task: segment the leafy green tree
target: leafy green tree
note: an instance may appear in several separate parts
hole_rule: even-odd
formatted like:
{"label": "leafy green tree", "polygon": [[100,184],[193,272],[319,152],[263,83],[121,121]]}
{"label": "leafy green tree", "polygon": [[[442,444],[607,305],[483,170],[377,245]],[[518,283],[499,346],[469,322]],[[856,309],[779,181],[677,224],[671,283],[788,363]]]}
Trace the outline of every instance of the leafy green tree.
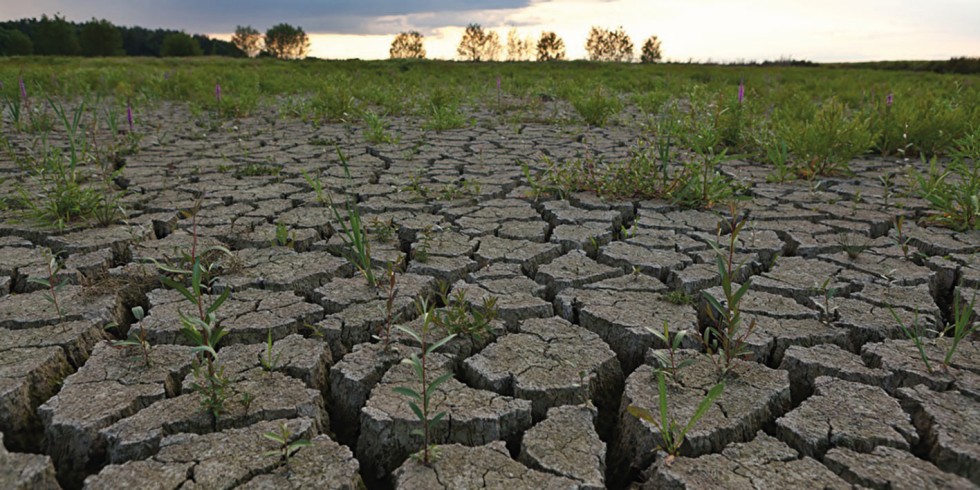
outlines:
{"label": "leafy green tree", "polygon": [[297,59],[305,57],[309,53],[310,42],[308,37],[301,27],[294,27],[289,24],[281,23],[270,28],[265,35],[265,43],[266,49],[271,55],[281,59]]}
{"label": "leafy green tree", "polygon": [[563,40],[554,32],[543,32],[537,44],[537,61],[548,61],[561,60],[565,59],[565,48]]}
{"label": "leafy green tree", "polygon": [[598,27],[593,26],[590,31],[586,44],[586,49],[589,59],[595,61],[631,61],[633,57],[633,52],[634,46],[631,40],[621,26],[613,31]]}
{"label": "leafy green tree", "polygon": [[78,55],[81,51],[75,27],[62,17],[57,15],[53,18],[43,15],[37,25],[33,40],[35,53],[42,55]]}
{"label": "leafy green tree", "polygon": [[81,30],[80,37],[82,52],[85,56],[118,56],[124,54],[123,47],[122,34],[114,25],[107,20],[98,20],[94,18],[84,25]]}
{"label": "leafy green tree", "polygon": [[462,60],[471,61],[489,61],[497,58],[502,48],[499,38],[496,32],[490,31],[486,31],[478,24],[473,23],[468,25],[460,42],[457,48],[457,54]]}
{"label": "leafy green tree", "polygon": [[427,56],[423,44],[423,38],[422,34],[416,31],[399,33],[392,42],[389,53],[391,59],[402,58],[410,58],[423,59]]}
{"label": "leafy green tree", "polygon": [[661,43],[657,36],[652,36],[644,42],[642,47],[641,62],[644,63],[655,63],[661,61],[662,59]]}
{"label": "leafy green tree", "polygon": [[0,29],[0,56],[33,55],[33,43],[29,37],[21,31],[13,29]]}
{"label": "leafy green tree", "polygon": [[165,36],[162,45],[160,52],[160,56],[169,57],[201,56],[203,52],[199,43],[189,35],[183,32],[175,32]]}
{"label": "leafy green tree", "polygon": [[236,26],[235,32],[231,40],[232,43],[249,57],[254,58],[262,51],[262,36],[260,32],[251,26]]}

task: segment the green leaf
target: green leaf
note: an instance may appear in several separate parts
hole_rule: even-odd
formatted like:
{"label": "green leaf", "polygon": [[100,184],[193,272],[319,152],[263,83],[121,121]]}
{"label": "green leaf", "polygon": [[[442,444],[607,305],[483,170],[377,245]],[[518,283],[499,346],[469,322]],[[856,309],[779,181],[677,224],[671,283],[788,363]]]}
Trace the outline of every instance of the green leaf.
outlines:
{"label": "green leaf", "polygon": [[192,272],[192,279],[191,283],[193,292],[196,297],[201,297],[201,289],[202,267],[200,261],[196,260],[193,265]]}
{"label": "green leaf", "polygon": [[197,299],[186,287],[170,278],[165,276],[161,276],[160,279],[163,284],[168,287],[177,291],[186,299],[190,302],[196,304]]}
{"label": "green leaf", "polygon": [[[285,441],[280,435],[273,432],[268,432],[262,434],[265,438],[281,444],[285,444]],[[273,452],[273,454],[278,454],[277,452]]]}
{"label": "green leaf", "polygon": [[422,339],[414,330],[404,326],[400,325],[396,325],[395,328],[409,335],[420,344],[422,343]]}
{"label": "green leaf", "polygon": [[430,354],[438,348],[445,344],[451,340],[456,337],[456,334],[451,334],[437,341],[431,345],[427,347],[426,351],[426,355]]}
{"label": "green leaf", "polygon": [[212,314],[229,298],[230,294],[230,289],[225,289],[211,305],[207,309],[207,314]]}
{"label": "green leaf", "polygon": [[674,334],[673,340],[671,344],[671,348],[675,350],[680,348],[683,341],[687,334],[687,330],[682,330]]}
{"label": "green leaf", "polygon": [[422,401],[422,396],[414,390],[410,388],[404,387],[395,387],[391,390],[396,393],[416,400],[420,402]]}
{"label": "green leaf", "polygon": [[452,373],[446,373],[433,380],[426,389],[425,395],[428,399],[431,395],[436,389],[440,385],[444,383],[449,379],[452,378]]}
{"label": "green leaf", "polygon": [[425,419],[423,412],[415,402],[410,401],[409,406],[419,420],[424,421]]}
{"label": "green leaf", "polygon": [[711,388],[705,397],[700,403],[691,419],[688,422],[680,434],[681,440],[698,420],[703,417],[710,408],[715,399],[721,395],[724,389],[724,382],[720,382]]}
{"label": "green leaf", "polygon": [[647,409],[631,405],[627,407],[628,413],[635,417],[648,422],[659,428],[659,423],[652,413]]}
{"label": "green leaf", "polygon": [[447,412],[443,411],[434,415],[430,422],[431,423],[433,424],[438,422],[444,418]]}

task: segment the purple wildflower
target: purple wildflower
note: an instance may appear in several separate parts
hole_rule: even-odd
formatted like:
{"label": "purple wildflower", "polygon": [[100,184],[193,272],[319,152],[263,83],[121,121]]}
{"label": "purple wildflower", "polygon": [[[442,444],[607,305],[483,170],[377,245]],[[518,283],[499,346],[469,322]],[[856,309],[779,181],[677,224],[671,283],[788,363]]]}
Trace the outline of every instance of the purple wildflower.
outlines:
{"label": "purple wildflower", "polygon": [[215,95],[217,103],[220,104],[221,102],[221,88],[220,84],[216,84],[215,91]]}
{"label": "purple wildflower", "polygon": [[745,92],[745,87],[744,82],[740,82],[738,89],[738,93],[737,98],[739,104],[742,104],[744,100]]}
{"label": "purple wildflower", "polygon": [[127,105],[127,120],[130,132],[132,132],[134,124],[133,119],[133,114],[130,102],[128,100]]}
{"label": "purple wildflower", "polygon": [[496,79],[496,87],[498,92],[500,91],[501,87],[501,80],[499,76],[497,76]]}
{"label": "purple wildflower", "polygon": [[19,86],[21,94],[22,99],[26,100],[27,98],[27,93],[25,84],[23,79],[22,76],[19,80]]}
{"label": "purple wildflower", "polygon": [[893,103],[893,93],[888,93],[886,97],[886,105],[887,107],[891,107]]}

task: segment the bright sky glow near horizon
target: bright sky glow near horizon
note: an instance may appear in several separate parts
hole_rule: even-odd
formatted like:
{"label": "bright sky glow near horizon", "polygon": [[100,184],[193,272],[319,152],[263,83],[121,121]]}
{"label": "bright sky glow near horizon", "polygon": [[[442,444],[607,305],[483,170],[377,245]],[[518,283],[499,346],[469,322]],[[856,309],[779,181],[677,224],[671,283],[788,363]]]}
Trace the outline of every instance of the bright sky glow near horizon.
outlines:
{"label": "bright sky glow near horizon", "polygon": [[473,22],[498,32],[503,42],[511,28],[536,40],[542,31],[555,31],[565,42],[568,59],[585,58],[585,39],[592,25],[611,29],[621,25],[632,38],[637,51],[647,37],[655,34],[661,39],[666,60],[724,61],[776,59],[789,57],[820,62],[913,59],[946,59],[956,56],[980,56],[980,0],[825,0],[818,2],[795,0],[426,0],[415,1],[397,0],[113,0],[0,0],[2,20],[61,13],[74,22],[103,17],[117,24],[179,29],[228,39],[236,25],[251,25],[263,32],[274,24],[285,22],[303,27],[312,40],[311,57],[385,59],[395,33],[418,29],[425,37],[424,44],[430,58],[452,59],[466,24]]}

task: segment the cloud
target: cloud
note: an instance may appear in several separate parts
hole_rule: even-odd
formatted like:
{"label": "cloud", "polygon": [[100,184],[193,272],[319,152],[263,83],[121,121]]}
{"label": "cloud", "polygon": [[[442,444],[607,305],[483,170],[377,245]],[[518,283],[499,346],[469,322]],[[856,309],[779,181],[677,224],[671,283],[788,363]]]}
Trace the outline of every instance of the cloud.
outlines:
{"label": "cloud", "polygon": [[117,24],[184,29],[193,32],[230,32],[237,25],[251,25],[261,30],[281,22],[302,26],[306,32],[351,33],[366,33],[376,30],[372,27],[378,18],[434,13],[466,15],[473,18],[475,12],[491,12],[502,9],[516,9],[529,5],[531,0],[278,0],[88,0],[83,2],[74,0],[36,0],[4,7],[4,17],[15,18],[32,17],[59,12],[72,20],[81,21],[94,17],[107,19]]}

